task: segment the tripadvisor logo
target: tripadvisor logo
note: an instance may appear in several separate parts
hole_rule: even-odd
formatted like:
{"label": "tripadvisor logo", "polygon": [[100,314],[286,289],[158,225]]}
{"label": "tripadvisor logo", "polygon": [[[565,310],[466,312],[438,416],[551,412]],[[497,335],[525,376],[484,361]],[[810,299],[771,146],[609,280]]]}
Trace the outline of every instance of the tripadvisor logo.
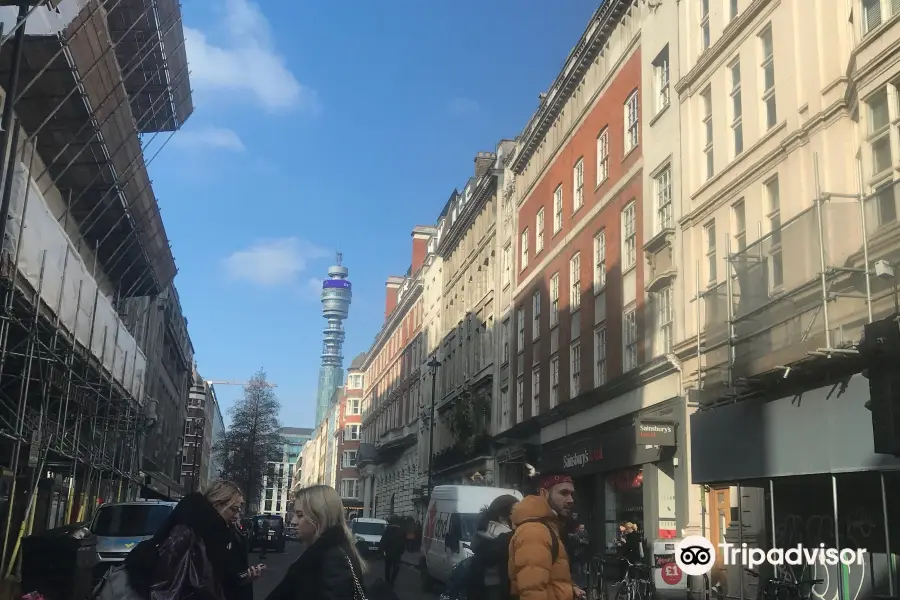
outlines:
{"label": "tripadvisor logo", "polygon": [[706,538],[701,536],[688,536],[676,544],[675,557],[677,565],[688,575],[699,576],[710,572],[718,557],[721,557],[723,565],[742,565],[752,570],[765,563],[775,566],[828,565],[863,565],[867,549],[844,549],[828,548],[823,544],[809,548],[799,545],[787,548],[775,548],[767,550],[760,548],[750,547],[745,543],[739,545],[727,542],[719,544],[718,549]]}

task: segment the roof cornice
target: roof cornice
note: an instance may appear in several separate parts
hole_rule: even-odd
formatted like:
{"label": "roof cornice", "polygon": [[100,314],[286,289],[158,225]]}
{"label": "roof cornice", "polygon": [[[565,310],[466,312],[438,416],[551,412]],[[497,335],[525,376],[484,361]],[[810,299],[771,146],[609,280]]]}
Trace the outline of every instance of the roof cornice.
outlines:
{"label": "roof cornice", "polygon": [[487,200],[496,189],[496,185],[501,171],[497,169],[492,169],[478,181],[471,200],[466,205],[456,221],[448,226],[438,245],[437,254],[444,258],[454,250],[464,235],[471,227],[477,214],[484,206]]}
{"label": "roof cornice", "polygon": [[421,274],[423,269],[419,269],[415,277],[411,279],[411,285],[409,290],[400,298],[400,302],[390,314],[369,350],[367,352],[367,356],[359,371],[367,371],[376,357],[379,351],[383,346],[391,334],[396,330],[403,318],[409,311],[421,295],[423,288],[423,284]]}
{"label": "roof cornice", "polygon": [[583,78],[586,71],[607,41],[624,13],[636,0],[606,0],[594,14],[585,32],[566,60],[564,66],[538,110],[533,116],[518,138],[517,152],[511,156],[509,166],[517,174],[522,174],[525,166],[534,154],[548,131]]}

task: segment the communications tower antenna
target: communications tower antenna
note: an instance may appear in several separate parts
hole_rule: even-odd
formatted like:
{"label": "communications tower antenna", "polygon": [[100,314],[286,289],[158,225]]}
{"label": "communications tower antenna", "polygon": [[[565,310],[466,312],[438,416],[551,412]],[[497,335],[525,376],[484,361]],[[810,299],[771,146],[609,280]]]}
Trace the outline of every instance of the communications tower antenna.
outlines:
{"label": "communications tower antenna", "polygon": [[342,350],[345,335],[342,322],[348,317],[352,296],[352,285],[348,279],[349,271],[342,263],[342,252],[336,252],[336,264],[328,268],[329,279],[323,281],[321,296],[322,308],[322,316],[328,321],[324,333],[316,408],[316,426],[320,423],[327,412],[329,402],[334,392],[343,383]]}

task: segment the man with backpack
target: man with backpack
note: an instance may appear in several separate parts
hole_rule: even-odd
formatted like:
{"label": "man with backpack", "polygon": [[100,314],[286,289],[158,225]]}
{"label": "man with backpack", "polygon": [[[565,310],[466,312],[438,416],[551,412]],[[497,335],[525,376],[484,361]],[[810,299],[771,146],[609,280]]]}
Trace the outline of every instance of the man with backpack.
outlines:
{"label": "man with backpack", "polygon": [[562,534],[564,521],[570,517],[574,506],[574,483],[570,476],[558,473],[550,474],[534,474],[532,478],[538,484],[531,486],[530,494],[517,504],[512,513],[512,520],[515,530],[510,542],[508,567],[512,596],[518,596],[520,600],[572,600],[584,598],[585,592],[573,584],[570,571],[569,558],[564,545]]}

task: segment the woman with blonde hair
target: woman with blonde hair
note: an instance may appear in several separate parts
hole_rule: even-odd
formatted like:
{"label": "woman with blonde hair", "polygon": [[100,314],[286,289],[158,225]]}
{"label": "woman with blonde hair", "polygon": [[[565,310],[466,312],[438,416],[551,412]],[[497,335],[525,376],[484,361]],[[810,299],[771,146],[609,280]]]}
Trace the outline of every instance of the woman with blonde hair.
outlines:
{"label": "woman with blonde hair", "polygon": [[240,515],[244,501],[242,492],[234,483],[219,480],[212,483],[204,493],[192,493],[183,498],[152,538],[141,543],[130,552],[125,560],[125,571],[130,585],[137,594],[149,600],[176,600],[199,598],[205,600],[239,600],[246,596],[244,588],[261,575],[260,567],[249,568],[236,562],[231,551],[237,541],[233,534],[233,523]]}
{"label": "woman with blonde hair", "polygon": [[335,489],[326,485],[316,485],[299,490],[296,495],[294,507],[294,521],[298,535],[308,548],[289,568],[282,581],[268,596],[268,600],[365,600],[365,589],[362,584],[362,576],[366,569],[365,563],[356,550],[354,539],[346,523],[342,501]]}

